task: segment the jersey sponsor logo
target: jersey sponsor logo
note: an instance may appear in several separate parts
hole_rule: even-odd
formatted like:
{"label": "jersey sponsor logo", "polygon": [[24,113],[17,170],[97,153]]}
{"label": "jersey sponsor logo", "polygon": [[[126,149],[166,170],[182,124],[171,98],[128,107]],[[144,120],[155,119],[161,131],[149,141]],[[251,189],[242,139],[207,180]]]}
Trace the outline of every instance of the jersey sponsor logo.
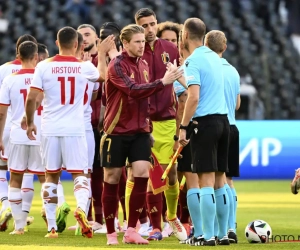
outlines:
{"label": "jersey sponsor logo", "polygon": [[134,79],[134,74],[133,72],[130,76],[130,78]]}
{"label": "jersey sponsor logo", "polygon": [[164,64],[168,64],[166,63],[170,62],[170,58],[169,53],[163,52],[163,54],[161,54],[162,60]]}
{"label": "jersey sponsor logo", "polygon": [[147,71],[145,69],[143,72],[145,80],[147,81],[145,82],[149,82],[149,76]]}

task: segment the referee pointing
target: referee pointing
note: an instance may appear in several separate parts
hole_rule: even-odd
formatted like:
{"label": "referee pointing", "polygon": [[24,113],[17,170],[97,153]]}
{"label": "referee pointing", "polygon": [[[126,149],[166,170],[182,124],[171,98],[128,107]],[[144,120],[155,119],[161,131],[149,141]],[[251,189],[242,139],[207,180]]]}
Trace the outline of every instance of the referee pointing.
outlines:
{"label": "referee pointing", "polygon": [[188,96],[180,129],[180,134],[179,141],[184,147],[189,142],[186,138],[186,129],[191,119],[197,121],[198,125],[191,137],[192,164],[192,171],[198,174],[200,186],[200,195],[195,193],[195,199],[199,200],[199,204],[195,204],[201,213],[203,229],[203,235],[194,235],[193,241],[193,245],[203,245],[212,246],[216,245],[214,230],[214,222],[216,215],[219,223],[219,228],[218,243],[224,245],[229,245],[227,234],[227,226],[229,213],[228,198],[224,184],[224,174],[227,170],[228,163],[228,154],[229,124],[227,116],[227,107],[224,92],[224,84],[221,60],[217,54],[207,47],[203,45],[203,39],[206,31],[206,27],[202,20],[195,18],[190,18],[185,21],[182,33],[182,40],[184,48],[190,53],[185,62],[184,67],[188,89]]}

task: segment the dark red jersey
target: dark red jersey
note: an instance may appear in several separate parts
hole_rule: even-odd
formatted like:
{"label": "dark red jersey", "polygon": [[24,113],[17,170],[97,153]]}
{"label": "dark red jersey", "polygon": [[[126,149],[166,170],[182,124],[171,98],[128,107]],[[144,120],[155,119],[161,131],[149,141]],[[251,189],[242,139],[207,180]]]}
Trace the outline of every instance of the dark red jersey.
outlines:
{"label": "dark red jersey", "polygon": [[[90,104],[92,108],[91,121],[93,128],[97,128],[98,126],[100,114],[101,106],[102,88],[102,83],[100,83],[97,99],[93,101],[91,101],[91,104]],[[98,53],[91,55],[92,59],[92,61],[91,61],[97,68],[98,62]]]}
{"label": "dark red jersey", "polygon": [[139,58],[130,57],[124,50],[121,55],[112,60],[109,64],[105,83],[106,109],[104,119],[104,131],[108,134],[126,134],[131,135],[139,133],[146,133],[150,132],[149,121],[149,99],[148,97],[157,92],[164,89],[164,86],[160,78],[153,82],[149,83],[149,71],[148,64],[143,60]]}
{"label": "dark red jersey", "polygon": [[[150,81],[163,78],[166,71],[166,64],[169,62],[173,63],[176,58],[178,66],[179,64],[179,54],[178,50],[176,46],[170,42],[162,39],[157,39],[154,44],[154,50],[150,47],[149,43],[146,43],[145,50],[144,54],[142,58],[148,63],[150,75]],[[176,119],[177,101],[174,91],[173,85],[167,85],[163,90],[150,97],[150,119],[153,121],[159,121],[172,119]]]}

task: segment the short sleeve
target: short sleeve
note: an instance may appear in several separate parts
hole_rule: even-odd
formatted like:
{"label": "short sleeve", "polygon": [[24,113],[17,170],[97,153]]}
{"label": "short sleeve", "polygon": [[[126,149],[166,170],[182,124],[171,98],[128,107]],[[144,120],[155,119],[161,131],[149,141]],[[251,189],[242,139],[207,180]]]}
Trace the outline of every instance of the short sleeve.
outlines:
{"label": "short sleeve", "polygon": [[90,61],[87,61],[83,63],[83,68],[82,73],[83,75],[86,79],[92,81],[90,82],[95,82],[100,78],[100,74],[98,70]]}
{"label": "short sleeve", "polygon": [[42,78],[41,65],[37,65],[37,67],[35,69],[34,76],[33,74],[33,79],[31,83],[30,88],[31,88],[43,91],[43,83]]}
{"label": "short sleeve", "polygon": [[176,80],[173,84],[175,93],[178,98],[186,89],[177,81]]}
{"label": "short sleeve", "polygon": [[201,86],[200,75],[199,67],[197,63],[193,60],[189,59],[187,59],[184,64],[184,68],[186,81],[188,87],[191,85],[197,85]]}
{"label": "short sleeve", "polygon": [[237,74],[237,84],[236,82],[237,90],[237,95],[241,94],[240,93],[240,77],[238,73]]}
{"label": "short sleeve", "polygon": [[8,84],[8,78],[5,78],[2,84],[0,94],[0,105],[2,105],[9,106],[10,104],[10,100]]}
{"label": "short sleeve", "polygon": [[95,82],[93,90],[93,92],[97,92],[99,89],[99,82]]}

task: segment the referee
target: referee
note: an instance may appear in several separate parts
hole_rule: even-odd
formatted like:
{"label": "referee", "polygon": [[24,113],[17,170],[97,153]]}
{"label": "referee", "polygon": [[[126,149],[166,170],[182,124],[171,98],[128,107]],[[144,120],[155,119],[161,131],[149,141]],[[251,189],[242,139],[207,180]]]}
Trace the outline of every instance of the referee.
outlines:
{"label": "referee", "polygon": [[219,223],[218,243],[224,245],[229,245],[229,241],[227,235],[227,227],[229,212],[228,197],[225,186],[224,175],[228,167],[228,154],[229,124],[227,116],[228,112],[224,92],[224,84],[221,60],[218,55],[207,47],[203,45],[203,39],[206,31],[206,27],[202,20],[195,18],[190,18],[185,21],[182,34],[182,40],[184,48],[188,51],[189,55],[185,62],[184,67],[188,89],[188,96],[180,129],[179,141],[185,147],[189,142],[186,138],[186,131],[190,120],[192,119],[198,122],[198,127],[194,131],[191,137],[191,149],[193,162],[192,171],[198,175],[200,186],[200,197],[198,206],[201,213],[203,229],[203,235],[194,235],[191,244],[196,245],[216,246],[214,234],[214,222],[216,215]]}
{"label": "referee", "polygon": [[212,30],[206,34],[204,44],[219,55],[221,58],[223,68],[223,74],[225,86],[225,97],[228,108],[228,117],[230,125],[230,133],[228,159],[228,172],[226,172],[227,182],[225,185],[226,189],[229,199],[230,209],[229,213],[228,230],[228,236],[230,243],[237,243],[236,228],[235,224],[236,222],[237,195],[234,187],[232,177],[239,177],[239,131],[236,125],[235,114],[235,110],[239,109],[241,101],[240,96],[240,78],[239,74],[235,68],[224,58],[221,57],[225,51],[227,47],[227,40],[225,34],[221,31],[216,30]]}

